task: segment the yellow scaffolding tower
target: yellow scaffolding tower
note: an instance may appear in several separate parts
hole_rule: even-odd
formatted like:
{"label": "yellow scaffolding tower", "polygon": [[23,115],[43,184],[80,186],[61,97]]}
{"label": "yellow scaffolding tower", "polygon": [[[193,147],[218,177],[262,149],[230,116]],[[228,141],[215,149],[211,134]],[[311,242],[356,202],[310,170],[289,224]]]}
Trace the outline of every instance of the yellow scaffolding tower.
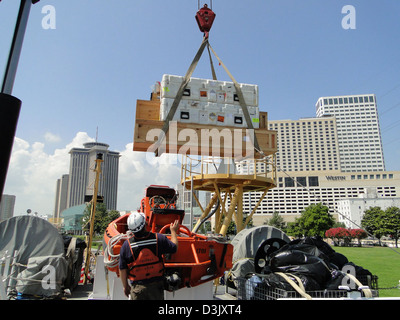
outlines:
{"label": "yellow scaffolding tower", "polygon": [[[214,205],[218,205],[218,209],[215,212],[215,233],[225,236],[232,218],[236,225],[237,233],[245,228],[265,196],[268,190],[276,186],[276,177],[275,154],[268,156],[261,159],[251,158],[236,160],[234,158],[224,157],[196,156],[183,155],[181,170],[181,184],[187,189],[192,189],[192,193],[202,212],[202,215],[193,229],[196,230],[203,221],[209,218],[210,213]],[[260,191],[263,193],[258,202],[249,215],[243,220],[243,196],[245,192]],[[204,210],[194,192],[195,190],[212,192],[213,196]]]}

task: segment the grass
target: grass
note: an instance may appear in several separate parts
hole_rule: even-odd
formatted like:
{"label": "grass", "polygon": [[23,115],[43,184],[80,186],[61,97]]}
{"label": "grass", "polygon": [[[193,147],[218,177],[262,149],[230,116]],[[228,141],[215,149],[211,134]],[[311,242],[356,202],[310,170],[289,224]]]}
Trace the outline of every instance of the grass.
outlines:
{"label": "grass", "polygon": [[349,261],[370,271],[374,275],[378,276],[379,297],[400,297],[400,289],[382,289],[393,287],[399,285],[400,275],[400,248],[376,247],[331,247],[337,252],[346,256]]}

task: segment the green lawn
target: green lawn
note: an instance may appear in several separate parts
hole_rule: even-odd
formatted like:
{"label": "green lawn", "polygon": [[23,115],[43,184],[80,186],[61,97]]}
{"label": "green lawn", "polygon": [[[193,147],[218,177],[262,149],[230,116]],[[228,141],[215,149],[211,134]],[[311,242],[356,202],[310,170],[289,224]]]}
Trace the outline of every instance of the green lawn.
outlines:
{"label": "green lawn", "polygon": [[[370,271],[374,275],[378,276],[378,288],[387,288],[396,286],[399,284],[400,276],[400,248],[392,248],[398,252],[398,254],[390,248],[384,247],[331,247],[337,252],[346,256],[349,261]],[[400,297],[400,289],[392,289],[390,290],[382,289],[378,291],[380,297]]]}

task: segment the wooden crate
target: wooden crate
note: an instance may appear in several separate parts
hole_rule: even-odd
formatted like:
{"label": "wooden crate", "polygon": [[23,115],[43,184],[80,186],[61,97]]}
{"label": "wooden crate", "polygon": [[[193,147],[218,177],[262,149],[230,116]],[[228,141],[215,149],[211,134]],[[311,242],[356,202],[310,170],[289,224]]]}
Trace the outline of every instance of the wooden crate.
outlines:
{"label": "wooden crate", "polygon": [[160,100],[137,100],[136,113],[136,119],[141,119],[154,120],[158,121],[159,119],[160,107]]}
{"label": "wooden crate", "polygon": [[[136,116],[133,146],[133,151],[153,152],[159,155],[163,153],[195,154],[199,155],[235,157],[248,157],[257,156],[257,152],[254,154],[254,147],[252,143],[252,131],[245,128],[231,127],[224,127],[171,121],[169,129],[166,136],[166,140],[160,146],[156,151],[156,142],[160,133],[161,133],[164,122],[159,120],[159,113],[160,101],[154,100],[150,101],[142,100],[137,100]],[[267,113],[263,111],[260,115],[260,124],[261,128],[254,130],[260,148],[265,155],[270,155],[276,153],[277,149],[277,132],[267,129]]]}

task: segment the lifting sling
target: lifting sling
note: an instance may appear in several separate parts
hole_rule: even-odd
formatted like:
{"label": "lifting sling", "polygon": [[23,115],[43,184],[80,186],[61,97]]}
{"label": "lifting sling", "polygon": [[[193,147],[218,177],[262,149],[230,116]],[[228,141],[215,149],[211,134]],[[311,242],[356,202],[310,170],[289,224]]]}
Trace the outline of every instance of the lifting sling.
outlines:
{"label": "lifting sling", "polygon": [[[208,36],[205,36],[192,62],[185,75],[182,83],[177,92],[176,96],[168,113],[157,141],[155,144],[156,156],[159,156],[158,151],[160,146],[162,142],[165,138],[169,128],[169,123],[173,118],[178,107],[184,92],[197,65],[198,61],[199,61],[206,46],[208,50],[210,60],[212,75],[214,80],[216,80],[216,75],[211,56],[209,48],[211,50],[218,60],[220,64],[224,69],[234,84],[239,101],[241,107],[247,124],[248,129],[254,130],[244,97],[239,84],[223,63],[214,50],[210,45],[208,40]],[[257,152],[261,152],[259,146],[257,139],[256,134],[253,134],[254,141],[252,141],[253,145]],[[252,139],[251,135],[249,139]]]}

